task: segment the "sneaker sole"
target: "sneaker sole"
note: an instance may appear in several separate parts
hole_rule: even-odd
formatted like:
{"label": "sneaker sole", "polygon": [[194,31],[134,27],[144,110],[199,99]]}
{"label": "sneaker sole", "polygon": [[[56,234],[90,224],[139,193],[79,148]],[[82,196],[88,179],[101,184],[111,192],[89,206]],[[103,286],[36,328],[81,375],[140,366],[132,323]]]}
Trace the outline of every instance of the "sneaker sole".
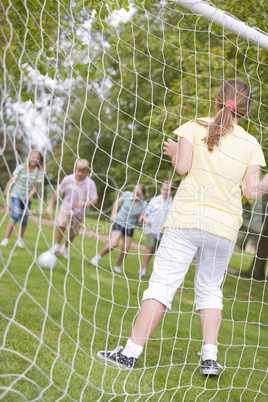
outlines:
{"label": "sneaker sole", "polygon": [[215,369],[200,369],[200,374],[207,375],[219,375],[219,370]]}
{"label": "sneaker sole", "polygon": [[105,357],[99,352],[97,353],[97,357],[107,362],[111,363],[116,366],[122,368],[123,368],[127,370],[133,370],[133,367],[128,367],[120,363]]}
{"label": "sneaker sole", "polygon": [[96,262],[94,262],[90,261],[89,264],[90,265],[96,267],[97,267],[100,261]]}

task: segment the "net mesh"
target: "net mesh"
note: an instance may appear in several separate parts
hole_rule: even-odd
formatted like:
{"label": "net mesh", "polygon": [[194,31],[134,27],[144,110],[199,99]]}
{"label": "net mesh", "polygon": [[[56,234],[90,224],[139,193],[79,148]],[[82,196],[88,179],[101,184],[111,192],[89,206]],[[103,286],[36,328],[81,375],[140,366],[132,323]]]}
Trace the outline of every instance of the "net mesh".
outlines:
{"label": "net mesh", "polygon": [[[44,156],[43,179],[32,202],[22,250],[15,243],[22,230],[21,224],[17,224],[7,246],[0,248],[1,263],[0,330],[1,369],[0,400],[32,401],[159,400],[266,400],[268,395],[267,376],[267,347],[268,305],[266,283],[267,238],[266,201],[243,202],[244,220],[223,286],[224,302],[223,318],[220,332],[218,361],[224,369],[216,380],[199,374],[202,339],[198,316],[194,307],[194,262],[174,299],[171,312],[167,313],[147,344],[135,370],[129,371],[108,365],[97,358],[97,351],[124,345],[130,334],[148,278],[140,279],[136,273],[142,261],[145,248],[145,237],[142,224],[135,229],[132,245],[122,265],[123,273],[119,274],[113,270],[119,251],[118,246],[94,267],[89,264],[92,257],[111,241],[112,226],[109,219],[114,201],[138,184],[146,185],[149,199],[160,194],[161,185],[166,180],[173,180],[175,190],[181,181],[162,152],[164,140],[173,137],[174,129],[193,118],[214,115],[216,92],[224,80],[239,79],[250,86],[253,97],[251,113],[240,121],[241,125],[259,140],[265,154],[267,150],[267,51],[185,9],[175,2],[164,1],[146,2],[131,1],[128,9],[128,1],[24,2],[3,0],[1,4],[0,28],[1,86],[1,215],[0,232],[3,239],[10,216],[10,199],[3,196],[3,191],[15,168],[25,160],[32,148],[42,149]],[[98,187],[98,204],[88,208],[79,233],[71,245],[67,260],[59,254],[54,270],[44,271],[37,262],[39,255],[55,245],[57,229],[56,219],[63,199],[58,196],[52,214],[44,214],[50,199],[64,177],[74,172],[76,160],[83,157],[91,162],[88,174]],[[148,277],[152,271],[152,259],[148,267]],[[64,240],[71,237],[67,230]]]}

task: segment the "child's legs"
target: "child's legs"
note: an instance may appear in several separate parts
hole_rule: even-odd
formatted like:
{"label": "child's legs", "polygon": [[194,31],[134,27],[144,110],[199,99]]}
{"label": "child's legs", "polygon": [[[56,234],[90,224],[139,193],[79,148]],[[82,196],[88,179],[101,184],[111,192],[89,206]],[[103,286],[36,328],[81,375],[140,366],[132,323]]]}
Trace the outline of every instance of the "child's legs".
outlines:
{"label": "child's legs", "polygon": [[132,242],[132,237],[128,236],[123,236],[122,238],[122,242],[121,251],[119,255],[115,264],[116,266],[120,266],[123,260],[126,256]]}
{"label": "child's legs", "polygon": [[60,244],[62,240],[64,233],[65,229],[69,228],[68,227],[70,216],[70,211],[64,208],[61,208],[58,213],[56,219],[57,230],[56,233],[56,244]]}
{"label": "child's legs", "polygon": [[141,269],[147,269],[149,263],[152,257],[155,250],[157,241],[154,234],[153,233],[149,233],[147,234],[146,235],[146,249],[143,258],[141,266]]}
{"label": "child's legs", "polygon": [[139,311],[133,328],[132,333],[130,338],[132,342],[137,344],[143,347],[154,330],[158,325],[166,308],[166,306],[160,302],[154,299],[149,299],[142,301],[141,306]]}
{"label": "child's legs", "polygon": [[158,250],[157,250],[154,262],[153,271],[149,283],[149,288],[143,293],[143,300],[149,299],[153,299],[157,300],[163,304],[169,309],[171,308],[171,304],[175,293],[182,282],[197,251],[197,246],[191,241],[191,233],[189,230],[171,229],[166,229]]}
{"label": "child's legs", "polygon": [[13,230],[14,226],[16,222],[13,222],[12,220],[10,221],[9,221],[6,229],[5,236],[6,239],[10,239],[9,238]]}
{"label": "child's legs", "polygon": [[64,234],[65,228],[66,227],[59,226],[57,227],[56,236],[56,244],[60,244],[62,240]]}
{"label": "child's legs", "polygon": [[99,254],[102,257],[110,251],[111,248],[111,251],[116,248],[119,243],[120,240],[122,236],[122,233],[119,231],[112,231],[111,238],[109,244],[105,246]]}
{"label": "child's legs", "polygon": [[190,231],[173,229],[166,229],[154,261],[153,273],[149,282],[149,288],[144,292],[142,304],[132,331],[131,340],[140,346],[144,345],[160,321],[165,310],[170,309],[172,300],[177,289],[181,284],[192,260],[198,248],[193,244],[190,238]]}
{"label": "child's legs", "polygon": [[141,269],[147,269],[149,263],[153,255],[154,251],[154,249],[152,248],[146,248],[145,251],[142,262],[141,267]]}
{"label": "child's legs", "polygon": [[26,228],[27,225],[23,226],[20,226],[19,235],[20,238],[22,239],[24,235]]}
{"label": "child's legs", "polygon": [[22,239],[23,238],[26,228],[28,220],[28,215],[31,204],[31,200],[27,202],[29,203],[25,203],[25,205],[21,200],[21,210],[22,208],[21,222],[19,230],[19,235]]}
{"label": "child's legs", "polygon": [[202,334],[203,339],[205,344],[212,344],[217,345],[218,336],[220,327],[222,314],[222,309],[217,309],[209,308],[207,309],[203,309],[199,310],[199,315],[200,323]]}
{"label": "child's legs", "polygon": [[204,342],[211,344],[217,344],[217,340],[220,326],[223,306],[222,301],[223,296],[222,294],[221,285],[231,257],[234,247],[234,243],[224,238],[213,235],[205,232],[197,231],[196,234],[196,241],[199,245],[199,247],[196,259],[196,269],[194,286],[195,286],[196,307],[199,311],[200,321]]}
{"label": "child's legs", "polygon": [[11,197],[11,206],[12,214],[11,221],[8,223],[5,234],[5,238],[9,238],[12,232],[14,227],[17,222],[21,218],[23,210],[22,209],[22,202],[19,198]]}
{"label": "child's legs", "polygon": [[65,246],[68,247],[69,245],[79,233],[81,226],[81,220],[77,219],[74,215],[71,218],[71,220],[67,229],[67,238],[65,242]]}

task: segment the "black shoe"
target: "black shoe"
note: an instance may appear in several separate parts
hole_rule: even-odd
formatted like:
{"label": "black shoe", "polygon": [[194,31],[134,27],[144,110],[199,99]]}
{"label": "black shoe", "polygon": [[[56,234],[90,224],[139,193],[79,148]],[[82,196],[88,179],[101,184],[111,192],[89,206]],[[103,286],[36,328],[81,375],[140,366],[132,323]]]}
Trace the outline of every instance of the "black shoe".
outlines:
{"label": "black shoe", "polygon": [[201,374],[208,375],[218,375],[219,373],[219,366],[215,360],[204,360],[206,361],[202,361],[202,365],[200,371]]}
{"label": "black shoe", "polygon": [[138,359],[134,357],[128,357],[122,354],[122,352],[124,348],[120,346],[119,347],[112,351],[99,351],[97,354],[98,357],[102,359],[124,367],[130,369],[135,368]]}

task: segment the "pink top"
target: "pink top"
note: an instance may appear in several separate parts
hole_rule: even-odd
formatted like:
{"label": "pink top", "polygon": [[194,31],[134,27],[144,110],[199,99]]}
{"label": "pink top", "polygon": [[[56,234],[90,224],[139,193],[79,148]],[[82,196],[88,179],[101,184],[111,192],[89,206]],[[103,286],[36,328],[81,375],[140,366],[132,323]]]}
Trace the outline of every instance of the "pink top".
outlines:
{"label": "pink top", "polygon": [[72,174],[65,177],[62,181],[59,186],[59,192],[60,194],[64,193],[65,194],[62,202],[61,207],[73,212],[77,219],[82,220],[84,217],[85,210],[85,206],[80,208],[76,206],[77,201],[87,202],[91,200],[95,200],[98,198],[96,185],[95,185],[94,181],[87,176],[85,178],[82,182],[77,182],[75,179],[75,174]]}

